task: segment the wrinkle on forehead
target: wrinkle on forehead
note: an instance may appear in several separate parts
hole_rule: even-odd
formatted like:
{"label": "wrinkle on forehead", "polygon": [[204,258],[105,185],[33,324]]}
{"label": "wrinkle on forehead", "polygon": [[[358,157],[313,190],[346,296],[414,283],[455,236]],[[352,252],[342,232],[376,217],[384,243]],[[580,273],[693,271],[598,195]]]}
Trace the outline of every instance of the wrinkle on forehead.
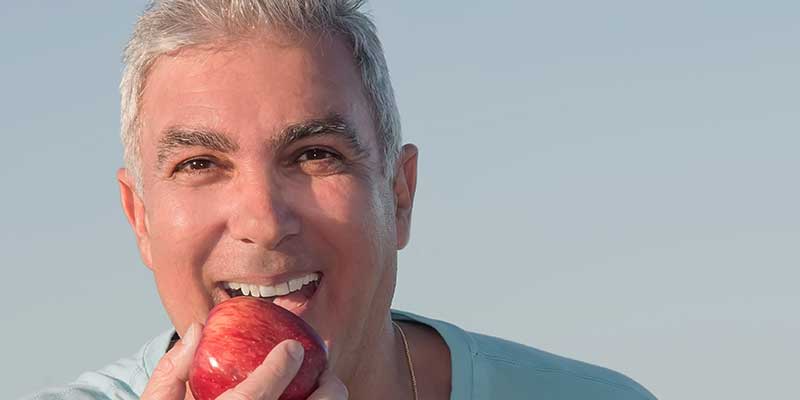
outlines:
{"label": "wrinkle on forehead", "polygon": [[[149,137],[150,149],[155,149],[158,142],[168,131],[168,127],[177,126],[235,134],[240,128],[239,120],[262,121],[261,125],[245,127],[248,132],[254,128],[268,135],[286,131],[290,124],[324,118],[338,112],[347,117],[352,128],[358,127],[362,134],[350,139],[356,149],[377,149],[376,126],[360,75],[348,43],[335,36],[299,38],[270,34],[247,39],[218,41],[202,45],[186,47],[158,58],[150,70],[142,98],[142,115],[147,117],[149,127],[140,131]],[[253,93],[231,94],[230,89],[239,86],[244,91],[261,90],[270,95],[273,88],[280,90],[287,101],[267,100],[263,103],[252,97]],[[165,160],[165,155],[149,151],[149,165],[160,164]],[[252,109],[253,114],[243,119],[239,116],[231,117],[230,110]],[[214,146],[223,142],[209,137],[205,144],[229,150],[232,146]],[[289,83],[269,78],[273,74],[278,77],[286,74]],[[284,105],[298,103],[300,107],[279,109]],[[380,156],[377,152],[376,162],[380,164]],[[221,102],[220,95],[227,99]],[[326,92],[315,92],[315,88]],[[212,92],[222,90],[219,94]]]}

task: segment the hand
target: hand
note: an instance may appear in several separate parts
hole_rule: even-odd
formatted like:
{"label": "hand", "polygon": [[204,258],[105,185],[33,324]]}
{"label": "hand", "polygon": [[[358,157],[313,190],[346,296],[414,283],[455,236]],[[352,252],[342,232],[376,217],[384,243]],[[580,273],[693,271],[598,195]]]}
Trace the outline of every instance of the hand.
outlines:
{"label": "hand", "polygon": [[[296,374],[302,361],[303,349],[297,341],[287,340],[276,346],[267,356],[260,366],[255,369],[246,379],[233,388],[223,393],[217,400],[277,400]],[[201,326],[194,322],[184,336],[159,362],[141,398],[143,400],[183,400],[192,396],[186,392],[189,371],[200,334]],[[346,400],[348,396],[347,387],[327,368],[320,377],[319,387],[307,400]],[[289,350],[295,345],[300,349],[296,358],[291,355]]]}

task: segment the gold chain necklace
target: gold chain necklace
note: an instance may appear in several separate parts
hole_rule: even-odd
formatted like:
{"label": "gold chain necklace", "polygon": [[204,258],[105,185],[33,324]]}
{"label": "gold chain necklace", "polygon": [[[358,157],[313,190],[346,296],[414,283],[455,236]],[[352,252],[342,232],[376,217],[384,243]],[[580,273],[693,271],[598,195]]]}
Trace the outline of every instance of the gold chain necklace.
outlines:
{"label": "gold chain necklace", "polygon": [[392,321],[393,325],[397,328],[401,336],[403,343],[408,366],[411,378],[411,380],[414,396],[414,400],[418,400],[418,395],[417,384],[416,380],[412,361],[407,340],[405,333],[402,329],[396,322]]}

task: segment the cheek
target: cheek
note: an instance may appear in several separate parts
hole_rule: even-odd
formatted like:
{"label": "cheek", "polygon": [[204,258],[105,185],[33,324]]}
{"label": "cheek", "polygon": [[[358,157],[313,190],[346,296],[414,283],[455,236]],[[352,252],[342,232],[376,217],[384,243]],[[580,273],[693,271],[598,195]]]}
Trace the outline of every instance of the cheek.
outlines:
{"label": "cheek", "polygon": [[150,208],[151,236],[151,251],[153,259],[153,272],[161,300],[175,326],[184,328],[193,321],[204,321],[208,310],[212,307],[213,303],[204,286],[202,266],[213,248],[214,238],[213,221],[216,217],[209,211],[218,209],[209,204],[208,197],[203,201],[194,196],[176,196],[173,192],[172,196],[163,196],[152,203],[157,206]]}
{"label": "cheek", "polygon": [[316,182],[311,185],[311,196],[304,196],[311,201],[304,202],[306,207],[304,212],[307,222],[328,232],[328,236],[340,245],[336,247],[345,246],[352,251],[353,247],[363,248],[370,247],[369,243],[379,243],[385,236],[387,228],[384,216],[384,207],[379,196],[375,195],[373,188],[359,181],[355,177],[349,176],[333,182]]}
{"label": "cheek", "polygon": [[208,254],[208,247],[213,245],[216,229],[220,225],[214,221],[219,221],[219,208],[215,206],[213,197],[206,196],[174,195],[159,198],[151,214],[151,231],[153,259],[154,268],[162,270],[167,268],[187,279],[188,275],[196,275],[197,271],[193,271],[192,265],[202,265],[203,259]]}
{"label": "cheek", "polygon": [[331,302],[349,307],[359,303],[361,298],[372,296],[383,276],[383,272],[393,252],[395,240],[390,236],[393,229],[392,220],[387,220],[385,211],[386,207],[381,196],[375,194],[371,187],[354,184],[351,180],[337,185],[321,185],[312,186],[314,203],[309,205],[309,212],[304,220],[304,226],[308,239],[318,235],[324,248],[319,253],[334,256],[336,273],[330,278],[335,280],[334,286],[340,288],[331,293]]}

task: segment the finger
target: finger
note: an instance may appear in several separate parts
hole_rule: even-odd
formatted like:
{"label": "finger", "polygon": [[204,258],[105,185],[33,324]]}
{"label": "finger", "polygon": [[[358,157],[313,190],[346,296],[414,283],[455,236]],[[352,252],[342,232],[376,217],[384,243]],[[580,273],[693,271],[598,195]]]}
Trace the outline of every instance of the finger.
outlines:
{"label": "finger", "polygon": [[151,400],[183,400],[186,392],[185,384],[188,379],[188,375],[193,356],[197,345],[202,325],[194,322],[187,330],[182,339],[168,352],[162,357],[154,370],[141,398]]}
{"label": "finger", "polygon": [[330,369],[326,369],[320,377],[319,380],[319,388],[306,400],[341,400],[348,399],[349,395],[348,389],[344,384]]}
{"label": "finger", "polygon": [[285,340],[279,344],[271,351],[260,365],[243,381],[236,386],[222,394],[217,400],[275,400],[281,395],[298,371],[303,359],[304,350],[301,344],[294,340]]}

